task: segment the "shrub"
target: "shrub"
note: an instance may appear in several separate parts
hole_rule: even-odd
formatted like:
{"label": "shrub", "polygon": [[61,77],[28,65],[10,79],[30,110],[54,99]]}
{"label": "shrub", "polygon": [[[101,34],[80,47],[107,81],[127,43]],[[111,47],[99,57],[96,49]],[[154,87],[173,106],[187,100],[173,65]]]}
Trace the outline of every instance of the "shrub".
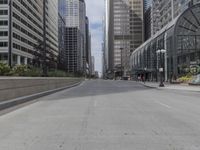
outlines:
{"label": "shrub", "polygon": [[[43,73],[42,69],[41,68],[37,68],[32,66],[22,65],[17,65],[11,69],[10,68],[7,64],[3,63],[0,63],[0,75],[5,76],[9,75],[18,76],[35,77],[42,77]],[[74,77],[74,74],[68,73],[67,73],[64,71],[53,69],[51,70],[49,70],[47,76],[50,77]]]}
{"label": "shrub", "polygon": [[192,79],[193,78],[191,74],[190,76],[188,73],[188,75],[180,77],[178,80],[179,82],[184,83],[189,83]]}
{"label": "shrub", "polygon": [[11,75],[11,70],[9,66],[5,63],[0,63],[0,75],[3,76]]}
{"label": "shrub", "polygon": [[24,75],[24,76],[33,77],[41,77],[43,73],[42,70],[43,69],[32,67],[28,67],[27,73],[26,71]]}
{"label": "shrub", "polygon": [[13,74],[16,76],[26,76],[26,74],[28,71],[29,70],[27,65],[16,65],[13,69]]}
{"label": "shrub", "polygon": [[63,71],[57,70],[51,70],[48,72],[48,76],[51,77],[67,77],[67,73]]}
{"label": "shrub", "polygon": [[36,68],[31,66],[23,65],[18,65],[14,67],[12,71],[14,76],[21,76],[34,77],[38,77],[42,76],[42,70],[40,68]]}

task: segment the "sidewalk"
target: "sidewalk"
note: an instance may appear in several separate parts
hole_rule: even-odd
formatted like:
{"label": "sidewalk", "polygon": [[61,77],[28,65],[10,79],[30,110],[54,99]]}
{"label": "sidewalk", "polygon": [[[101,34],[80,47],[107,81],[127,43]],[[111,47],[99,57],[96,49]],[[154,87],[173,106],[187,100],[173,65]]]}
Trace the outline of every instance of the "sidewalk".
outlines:
{"label": "sidewalk", "polygon": [[140,82],[141,84],[147,87],[160,89],[164,90],[165,89],[176,90],[191,91],[196,92],[200,92],[200,86],[191,86],[187,84],[176,84],[164,83],[165,85],[165,87],[159,87],[159,82],[144,82],[146,83]]}

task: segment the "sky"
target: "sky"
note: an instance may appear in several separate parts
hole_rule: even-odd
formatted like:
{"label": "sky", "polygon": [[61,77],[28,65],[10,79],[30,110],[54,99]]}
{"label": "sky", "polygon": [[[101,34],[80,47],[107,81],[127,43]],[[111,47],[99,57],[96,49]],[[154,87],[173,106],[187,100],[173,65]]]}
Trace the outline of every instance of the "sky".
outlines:
{"label": "sky", "polygon": [[92,52],[92,56],[95,56],[95,70],[99,71],[100,73],[102,70],[102,42],[103,36],[102,21],[104,13],[104,0],[85,0],[86,4],[86,9],[87,15],[90,21],[90,25],[91,39]]}

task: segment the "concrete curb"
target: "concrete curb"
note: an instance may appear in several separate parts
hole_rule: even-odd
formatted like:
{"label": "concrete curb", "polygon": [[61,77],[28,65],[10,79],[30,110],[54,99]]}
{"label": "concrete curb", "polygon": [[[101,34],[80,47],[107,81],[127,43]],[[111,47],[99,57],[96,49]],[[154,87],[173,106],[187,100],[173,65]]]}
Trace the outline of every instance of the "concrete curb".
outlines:
{"label": "concrete curb", "polygon": [[159,88],[157,87],[148,85],[142,82],[136,82],[134,83],[139,83],[139,84],[148,88],[157,89]]}
{"label": "concrete curb", "polygon": [[4,102],[0,102],[0,111],[16,106],[24,103],[29,102],[42,97],[45,96],[61,91],[67,89],[80,85],[83,81],[79,81],[81,82],[75,83],[75,84],[60,88],[59,88],[52,90],[47,91],[38,93],[36,94],[26,96],[17,98],[16,99],[8,100]]}
{"label": "concrete curb", "polygon": [[143,84],[145,83],[139,83],[142,85],[149,88],[156,89],[160,89],[158,87],[154,87],[149,85]]}
{"label": "concrete curb", "polygon": [[195,90],[181,89],[177,89],[169,88],[161,87],[157,86],[157,87],[149,85],[143,84],[145,83],[139,83],[142,85],[149,88],[160,90],[176,90],[181,91],[194,92],[200,92],[200,91]]}

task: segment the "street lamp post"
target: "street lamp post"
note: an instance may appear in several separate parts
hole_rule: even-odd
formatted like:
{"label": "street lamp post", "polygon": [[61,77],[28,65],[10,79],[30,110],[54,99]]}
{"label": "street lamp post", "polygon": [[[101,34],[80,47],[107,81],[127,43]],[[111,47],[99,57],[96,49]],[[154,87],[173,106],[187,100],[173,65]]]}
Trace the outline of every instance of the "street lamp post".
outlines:
{"label": "street lamp post", "polygon": [[160,56],[159,68],[160,76],[160,82],[159,86],[162,87],[164,87],[163,78],[164,67],[163,62],[163,57],[162,57],[164,53],[165,56],[166,50],[162,49],[160,50],[159,50],[155,53],[158,53],[156,54]]}
{"label": "street lamp post", "polygon": [[120,48],[121,52],[121,79],[123,76],[123,65],[122,54],[123,48]]}
{"label": "street lamp post", "polygon": [[144,77],[144,81],[145,83],[147,76],[146,78],[147,71],[147,67],[145,67],[144,70],[145,72]]}
{"label": "street lamp post", "polygon": [[10,0],[9,3],[9,40],[8,44],[9,42],[8,49],[8,64],[10,67],[11,69],[12,65],[12,0]]}

